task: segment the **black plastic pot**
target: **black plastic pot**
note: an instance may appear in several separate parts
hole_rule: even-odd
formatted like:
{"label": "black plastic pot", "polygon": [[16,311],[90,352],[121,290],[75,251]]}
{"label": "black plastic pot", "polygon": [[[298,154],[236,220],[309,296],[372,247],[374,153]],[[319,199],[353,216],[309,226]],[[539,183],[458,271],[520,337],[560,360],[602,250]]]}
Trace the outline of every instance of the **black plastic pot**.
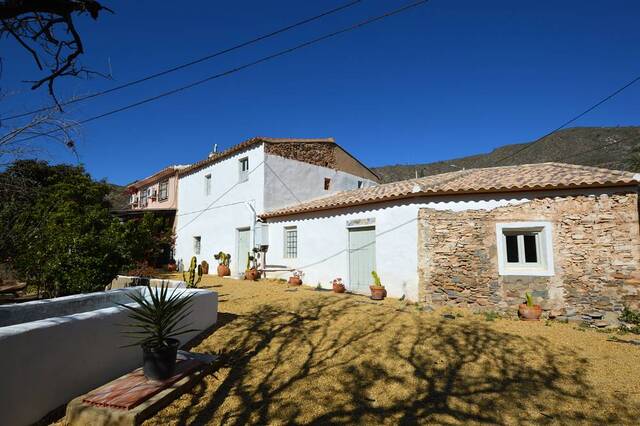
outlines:
{"label": "black plastic pot", "polygon": [[156,347],[142,346],[143,352],[143,372],[146,377],[153,380],[165,380],[171,377],[175,372],[177,352],[180,342],[176,339],[168,339],[169,346]]}

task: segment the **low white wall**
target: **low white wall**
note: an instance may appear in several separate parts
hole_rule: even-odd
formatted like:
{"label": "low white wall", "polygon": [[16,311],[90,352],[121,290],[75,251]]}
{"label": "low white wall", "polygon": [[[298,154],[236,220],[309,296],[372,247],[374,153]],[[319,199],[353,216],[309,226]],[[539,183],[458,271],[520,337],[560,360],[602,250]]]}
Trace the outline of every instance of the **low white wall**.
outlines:
{"label": "low white wall", "polygon": [[[123,325],[131,322],[124,308],[116,306],[69,315],[44,319],[0,328],[0,365],[2,369],[2,379],[0,383],[0,425],[28,425],[40,419],[50,411],[91,390],[141,366],[142,362],[142,352],[140,347],[121,347],[132,342],[121,333]],[[178,337],[182,345],[217,322],[218,294],[207,290],[190,289],[186,292],[197,294],[193,298],[193,311],[187,320],[197,331]],[[39,301],[5,307],[13,309],[28,308],[30,303],[44,303]],[[131,287],[117,292],[148,291],[144,288]],[[65,299],[69,302],[87,295],[79,295],[55,300]]]}

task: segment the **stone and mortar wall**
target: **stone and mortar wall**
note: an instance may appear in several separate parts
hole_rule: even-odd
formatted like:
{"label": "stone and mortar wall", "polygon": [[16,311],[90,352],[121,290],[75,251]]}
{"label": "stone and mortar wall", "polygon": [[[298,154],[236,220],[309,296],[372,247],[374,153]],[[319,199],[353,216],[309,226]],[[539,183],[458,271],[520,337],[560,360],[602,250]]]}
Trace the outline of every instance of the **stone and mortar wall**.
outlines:
{"label": "stone and mortar wall", "polygon": [[265,143],[265,153],[275,155],[282,157],[320,166],[335,169],[336,167],[336,157],[333,144],[322,142],[306,142],[304,143]]}
{"label": "stone and mortar wall", "polygon": [[[530,290],[546,310],[556,311],[556,315],[586,313],[596,310],[613,312],[622,310],[624,304],[636,309],[640,308],[640,247],[637,192],[621,194],[559,197],[535,199],[524,204],[501,207],[489,211],[473,210],[458,212],[421,209],[419,213],[419,300],[435,305],[449,305],[500,310],[514,307],[523,301],[525,292]],[[496,222],[550,221],[552,225],[555,275],[549,277],[499,276],[496,241]]]}

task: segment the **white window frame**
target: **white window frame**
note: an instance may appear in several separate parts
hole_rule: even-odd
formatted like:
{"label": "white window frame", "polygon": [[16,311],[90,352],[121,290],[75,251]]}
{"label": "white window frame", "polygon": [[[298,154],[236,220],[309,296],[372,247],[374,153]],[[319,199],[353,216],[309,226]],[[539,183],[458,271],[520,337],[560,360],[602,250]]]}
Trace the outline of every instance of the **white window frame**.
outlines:
{"label": "white window frame", "polygon": [[210,173],[204,176],[204,193],[206,196],[211,195],[211,190],[212,176]]}
{"label": "white window frame", "polygon": [[[239,182],[244,182],[248,181],[249,173],[249,158],[247,157],[243,157],[238,160],[239,180]],[[246,169],[243,169],[245,162],[246,164]]]}
{"label": "white window frame", "polygon": [[[161,201],[165,201],[168,199],[168,195],[169,189],[168,190],[169,185],[169,181],[168,180],[164,180],[159,183],[158,190],[158,200]],[[163,194],[163,186],[164,188],[164,197]]]}
{"label": "white window frame", "polygon": [[[288,259],[294,259],[298,258],[298,246],[299,248],[298,239],[298,230],[297,226],[285,226],[283,229],[283,258]],[[296,234],[295,243],[295,256],[290,256],[288,248],[288,236],[289,232],[293,232],[294,230]]]}
{"label": "white window frame", "polygon": [[200,255],[201,251],[201,248],[202,240],[201,236],[194,236],[193,239],[193,246],[194,254],[196,255]]}
{"label": "white window frame", "polygon": [[[496,223],[497,252],[498,258],[498,269],[499,275],[524,276],[554,276],[554,270],[553,248],[552,231],[552,226],[551,222],[543,221],[529,221],[525,222]],[[531,233],[536,233],[537,253],[538,263],[526,263],[521,259],[516,263],[507,263],[506,238],[506,234],[513,233]],[[518,238],[518,250],[520,259],[524,254],[523,238]]]}

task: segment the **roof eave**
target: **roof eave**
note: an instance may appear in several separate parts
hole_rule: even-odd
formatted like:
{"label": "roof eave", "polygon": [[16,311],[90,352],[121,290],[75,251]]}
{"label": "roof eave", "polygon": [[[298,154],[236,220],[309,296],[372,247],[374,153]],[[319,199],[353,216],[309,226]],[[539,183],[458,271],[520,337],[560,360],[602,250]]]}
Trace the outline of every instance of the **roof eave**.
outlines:
{"label": "roof eave", "polygon": [[638,187],[640,182],[637,181],[633,182],[627,182],[580,185],[571,185],[536,187],[514,188],[478,190],[458,191],[436,191],[438,192],[423,191],[407,194],[403,194],[376,199],[359,201],[330,206],[325,206],[295,211],[271,214],[267,213],[259,216],[262,219],[269,219],[277,217],[283,217],[330,210],[358,206],[374,204],[402,199],[411,199],[415,198],[452,195],[487,194],[499,194],[548,191],[596,188],[600,189],[607,188]]}

